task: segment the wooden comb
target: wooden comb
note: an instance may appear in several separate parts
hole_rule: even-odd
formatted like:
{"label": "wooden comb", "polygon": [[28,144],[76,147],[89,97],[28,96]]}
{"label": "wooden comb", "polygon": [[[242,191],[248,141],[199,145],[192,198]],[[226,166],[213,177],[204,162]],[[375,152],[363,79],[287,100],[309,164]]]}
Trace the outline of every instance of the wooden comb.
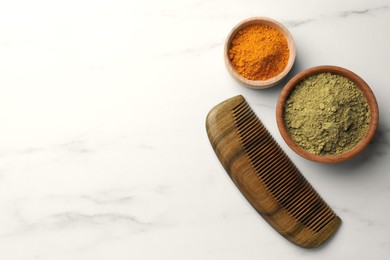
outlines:
{"label": "wooden comb", "polygon": [[341,224],[341,220],[323,200],[312,187],[276,142],[261,122],[242,95],[227,100],[214,107],[207,116],[206,123],[207,134],[217,156],[234,183],[249,202],[270,225],[286,238],[297,245],[310,248],[320,246],[328,240]]}

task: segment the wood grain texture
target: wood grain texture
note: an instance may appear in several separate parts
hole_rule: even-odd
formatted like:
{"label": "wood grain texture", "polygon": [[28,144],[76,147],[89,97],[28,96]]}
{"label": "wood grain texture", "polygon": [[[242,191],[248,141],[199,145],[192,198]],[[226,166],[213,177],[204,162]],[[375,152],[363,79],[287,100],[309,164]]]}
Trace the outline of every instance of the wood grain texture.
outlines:
{"label": "wood grain texture", "polygon": [[341,220],[321,198],[303,176],[275,141],[242,96],[237,96],[223,102],[212,109],[207,116],[206,123],[207,134],[218,158],[237,187],[254,208],[262,215],[264,219],[286,238],[297,245],[310,248],[320,246],[326,242],[339,227]]}

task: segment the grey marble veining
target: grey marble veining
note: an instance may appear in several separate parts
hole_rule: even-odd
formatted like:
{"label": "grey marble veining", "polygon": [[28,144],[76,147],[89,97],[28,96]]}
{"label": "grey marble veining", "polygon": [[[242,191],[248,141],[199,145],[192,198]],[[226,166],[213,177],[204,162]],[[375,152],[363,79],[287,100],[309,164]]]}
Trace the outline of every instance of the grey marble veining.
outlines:
{"label": "grey marble veining", "polygon": [[294,28],[299,26],[318,21],[323,20],[342,18],[347,18],[351,16],[361,17],[362,16],[370,16],[374,17],[382,12],[389,12],[389,5],[385,5],[369,8],[357,9],[351,10],[351,9],[344,11],[337,11],[332,13],[328,13],[317,17],[315,18],[307,18],[300,20],[286,20],[284,23],[286,26]]}
{"label": "grey marble veining", "polygon": [[[173,0],[163,1],[20,1],[4,1],[0,7],[0,259],[24,260],[69,259],[286,259],[385,259],[390,253],[389,225],[390,201],[389,152],[390,124],[386,114],[390,113],[388,79],[390,34],[387,26],[390,22],[390,0],[340,1],[285,1],[234,1]],[[289,77],[308,67],[323,64],[339,65],[355,72],[367,81],[377,98],[380,111],[379,127],[373,141],[361,154],[347,162],[334,165],[324,165],[310,162],[296,155],[285,144],[278,131],[275,119],[276,102],[283,84],[267,90],[257,91],[243,87],[229,76],[223,61],[223,46],[228,33],[237,22],[253,16],[266,16],[280,21],[290,30],[297,44],[297,60]],[[299,249],[279,235],[258,215],[237,190],[218,161],[209,143],[205,130],[205,118],[209,110],[219,102],[242,93],[275,138],[314,187],[343,220],[340,230],[324,247],[314,250]]]}

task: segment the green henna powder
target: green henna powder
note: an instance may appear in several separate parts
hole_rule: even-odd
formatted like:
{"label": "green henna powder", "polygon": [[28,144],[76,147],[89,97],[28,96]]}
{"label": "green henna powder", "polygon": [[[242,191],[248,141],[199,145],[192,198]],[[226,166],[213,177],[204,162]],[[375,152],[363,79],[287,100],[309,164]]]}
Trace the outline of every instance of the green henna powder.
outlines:
{"label": "green henna powder", "polygon": [[370,111],[366,98],[356,84],[347,78],[333,73],[319,73],[305,79],[296,86],[287,99],[285,106],[284,120],[289,133],[294,141],[304,149],[313,154],[320,155],[334,155],[343,153],[354,147],[362,138],[367,133],[370,120]]}

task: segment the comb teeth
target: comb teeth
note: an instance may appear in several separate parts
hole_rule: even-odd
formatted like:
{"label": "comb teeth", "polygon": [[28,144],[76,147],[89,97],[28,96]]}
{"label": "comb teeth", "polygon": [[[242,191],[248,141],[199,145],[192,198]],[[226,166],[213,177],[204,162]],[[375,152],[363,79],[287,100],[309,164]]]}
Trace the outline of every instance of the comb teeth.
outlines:
{"label": "comb teeth", "polygon": [[287,156],[271,136],[250,107],[246,102],[242,102],[236,107],[232,109],[235,120],[235,124],[245,151],[248,156],[255,171],[260,180],[264,183],[268,190],[276,199],[290,214],[304,225],[311,229],[315,232],[319,232],[335,215],[301,174],[297,168],[292,164]]}
{"label": "comb teeth", "polygon": [[242,96],[237,96],[222,103],[211,110],[207,118],[206,123],[209,138],[220,160],[232,179],[243,194],[261,215],[280,233],[295,244],[306,247],[315,247],[321,245],[333,234],[342,221],[321,198],[304,177],[272,137]]}

